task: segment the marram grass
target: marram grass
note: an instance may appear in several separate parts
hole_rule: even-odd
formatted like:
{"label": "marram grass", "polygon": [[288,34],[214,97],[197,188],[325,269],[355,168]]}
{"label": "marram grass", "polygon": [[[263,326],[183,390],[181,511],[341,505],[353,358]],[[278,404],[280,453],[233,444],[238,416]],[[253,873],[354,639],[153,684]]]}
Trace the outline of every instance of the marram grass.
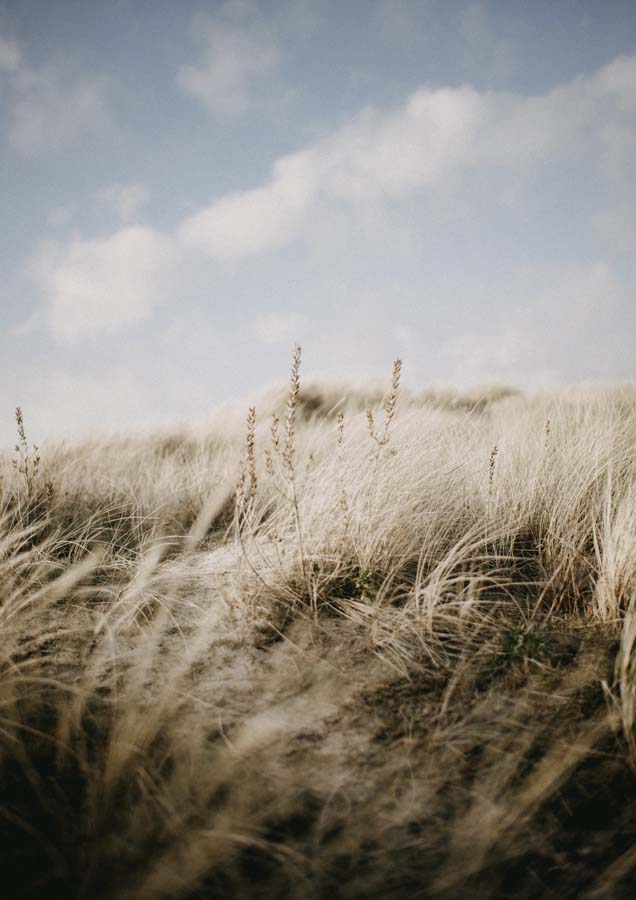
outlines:
{"label": "marram grass", "polygon": [[244,418],[226,416],[226,424],[141,437],[35,448],[28,437],[28,410],[18,413],[18,444],[0,461],[0,837],[3,895],[12,898],[298,898],[629,898],[636,894],[636,387],[582,388],[529,397],[498,389],[470,395],[406,392],[400,387],[401,365],[397,360],[387,392],[301,385],[301,348],[295,348],[288,388],[261,394]]}

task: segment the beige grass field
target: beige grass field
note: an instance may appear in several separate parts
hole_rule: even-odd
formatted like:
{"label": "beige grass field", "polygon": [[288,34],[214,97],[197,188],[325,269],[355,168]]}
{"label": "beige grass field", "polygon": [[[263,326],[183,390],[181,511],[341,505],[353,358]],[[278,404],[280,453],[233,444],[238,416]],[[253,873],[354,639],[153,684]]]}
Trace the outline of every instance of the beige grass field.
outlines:
{"label": "beige grass field", "polygon": [[633,898],[636,894],[636,387],[580,388],[533,396],[497,389],[474,394],[408,393],[399,387],[400,367],[388,374],[386,391],[301,385],[297,350],[288,389],[261,394],[254,408],[219,413],[206,426],[33,449],[27,412],[18,424],[17,447],[0,458],[0,889],[5,897],[110,900],[304,898]]}

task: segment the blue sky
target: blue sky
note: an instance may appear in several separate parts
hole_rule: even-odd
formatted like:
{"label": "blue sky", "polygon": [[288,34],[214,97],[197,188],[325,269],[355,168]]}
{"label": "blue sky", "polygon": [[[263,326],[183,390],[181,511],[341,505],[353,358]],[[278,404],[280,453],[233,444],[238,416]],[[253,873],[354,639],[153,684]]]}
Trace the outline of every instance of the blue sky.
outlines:
{"label": "blue sky", "polygon": [[217,402],[242,396],[286,374],[291,344],[302,343],[304,376],[364,379],[387,374],[393,357],[401,355],[410,385],[508,383],[531,389],[582,381],[620,381],[636,378],[636,177],[636,5],[632,2],[454,2],[447,0],[306,0],[203,2],[155,0],[0,0],[0,176],[2,225],[0,303],[0,442],[13,438],[12,409],[20,402],[34,438],[204,416]]}

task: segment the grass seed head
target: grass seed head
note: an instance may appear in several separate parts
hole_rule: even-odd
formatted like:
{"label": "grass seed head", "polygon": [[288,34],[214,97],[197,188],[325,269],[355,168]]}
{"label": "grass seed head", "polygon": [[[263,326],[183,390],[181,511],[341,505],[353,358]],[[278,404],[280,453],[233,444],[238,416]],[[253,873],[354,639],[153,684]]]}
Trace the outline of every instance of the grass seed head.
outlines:
{"label": "grass seed head", "polygon": [[340,412],[337,419],[337,445],[340,450],[343,447],[344,441],[344,413]]}
{"label": "grass seed head", "polygon": [[245,457],[245,466],[249,483],[247,488],[246,499],[247,502],[252,501],[256,493],[257,485],[256,459],[255,456],[255,437],[256,411],[255,407],[249,407],[246,423],[247,425]]}
{"label": "grass seed head", "polygon": [[272,419],[270,429],[273,450],[278,454],[280,451],[280,446],[279,429],[280,421],[278,416],[273,412]]}
{"label": "grass seed head", "polygon": [[494,484],[495,473],[496,467],[496,461],[498,453],[498,446],[494,445],[491,452],[489,460],[489,477],[488,475],[489,493],[492,489]]}
{"label": "grass seed head", "polygon": [[402,362],[399,358],[394,361],[393,368],[391,386],[389,393],[385,401],[384,407],[385,411],[385,435],[388,431],[388,429],[395,415],[396,406],[402,367]]}
{"label": "grass seed head", "polygon": [[300,379],[299,375],[301,359],[301,349],[300,345],[296,344],[293,349],[288,398],[287,401],[285,423],[285,440],[283,452],[283,461],[289,475],[293,470],[293,462],[296,414],[298,399],[300,388]]}

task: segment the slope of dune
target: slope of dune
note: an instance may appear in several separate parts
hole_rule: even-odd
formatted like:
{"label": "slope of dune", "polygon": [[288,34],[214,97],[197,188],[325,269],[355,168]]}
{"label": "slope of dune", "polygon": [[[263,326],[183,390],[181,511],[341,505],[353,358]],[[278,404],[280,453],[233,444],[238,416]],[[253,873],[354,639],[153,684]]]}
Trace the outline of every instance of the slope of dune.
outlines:
{"label": "slope of dune", "polygon": [[576,388],[532,397],[497,388],[472,394],[400,392],[398,364],[386,392],[299,384],[299,354],[287,389],[264,392],[246,417],[214,416],[207,426],[34,450],[22,422],[16,450],[1,459],[0,836],[3,881],[11,898],[194,898],[631,897],[636,889],[636,453],[636,387]]}

